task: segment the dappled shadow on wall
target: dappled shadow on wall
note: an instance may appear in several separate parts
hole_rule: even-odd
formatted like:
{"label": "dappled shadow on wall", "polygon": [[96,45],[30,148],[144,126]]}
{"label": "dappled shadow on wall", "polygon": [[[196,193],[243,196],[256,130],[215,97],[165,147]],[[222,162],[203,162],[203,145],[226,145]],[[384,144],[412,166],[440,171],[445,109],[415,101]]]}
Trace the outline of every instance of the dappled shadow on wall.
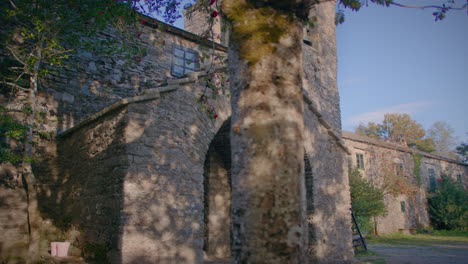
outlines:
{"label": "dappled shadow on wall", "polygon": [[86,260],[102,263],[201,263],[203,259],[203,166],[215,128],[214,122],[198,109],[193,96],[188,96],[182,92],[175,92],[164,96],[159,100],[143,102],[126,106],[108,114],[78,130],[61,138],[53,155],[42,162],[36,169],[43,175],[39,198],[42,217],[51,222],[43,244],[57,240],[66,240],[72,242],[71,255],[84,256]]}

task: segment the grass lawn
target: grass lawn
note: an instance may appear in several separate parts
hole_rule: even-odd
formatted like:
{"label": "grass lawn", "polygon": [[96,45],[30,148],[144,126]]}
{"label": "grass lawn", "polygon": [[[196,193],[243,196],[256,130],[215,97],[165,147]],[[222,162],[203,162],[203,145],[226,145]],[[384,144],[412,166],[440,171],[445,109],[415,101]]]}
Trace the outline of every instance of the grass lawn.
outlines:
{"label": "grass lawn", "polygon": [[[440,244],[468,244],[468,231],[432,231],[431,233],[411,235],[405,235],[399,234],[375,236],[365,236],[366,238],[367,244],[374,245],[402,245],[406,246],[410,245],[417,246],[427,246],[430,248],[431,245]],[[364,264],[387,264],[386,257],[370,250],[356,254],[356,257]]]}
{"label": "grass lawn", "polygon": [[408,235],[396,234],[391,235],[371,236],[366,236],[366,240],[368,244],[376,244],[399,245],[425,245],[429,246],[433,244],[453,244],[468,243],[468,231],[432,231],[431,233],[423,234]]}

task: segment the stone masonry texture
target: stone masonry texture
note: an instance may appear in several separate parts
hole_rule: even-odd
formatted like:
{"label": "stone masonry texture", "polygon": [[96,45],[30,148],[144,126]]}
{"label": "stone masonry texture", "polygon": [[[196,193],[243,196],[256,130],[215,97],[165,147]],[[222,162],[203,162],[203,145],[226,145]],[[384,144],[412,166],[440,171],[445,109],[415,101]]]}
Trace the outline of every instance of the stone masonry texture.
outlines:
{"label": "stone masonry texture", "polygon": [[[380,234],[403,233],[413,233],[418,229],[429,227],[430,223],[427,211],[427,196],[431,195],[429,179],[430,170],[434,170],[435,181],[440,180],[442,175],[448,175],[458,182],[458,175],[460,175],[465,190],[468,186],[466,179],[468,172],[468,166],[462,163],[406,147],[373,139],[344,131],[343,137],[351,152],[350,158],[350,165],[356,167],[356,154],[361,154],[364,158],[364,168],[360,170],[361,174],[372,183],[379,187],[382,187],[386,171],[392,173],[391,177],[395,177],[393,172],[398,169],[401,177],[407,177],[409,183],[415,187],[418,193],[414,197],[407,194],[395,195],[385,194],[384,201],[388,212],[385,216],[377,218],[377,232]],[[415,165],[413,154],[421,155],[421,162],[419,167],[420,175],[419,181],[414,173]],[[405,205],[405,210],[402,209],[402,201]],[[409,186],[401,186],[401,188],[406,188]],[[401,165],[401,169],[395,167]]]}
{"label": "stone masonry texture", "polygon": [[[229,139],[231,108],[229,92],[223,90],[222,95],[207,101],[216,109],[217,119],[210,119],[197,101],[205,89],[207,64],[201,61],[198,73],[178,78],[171,76],[174,44],[195,50],[201,55],[206,53],[207,47],[196,35],[154,21],[150,21],[133,32],[126,33],[142,36],[131,38],[132,44],[147,50],[144,56],[127,58],[124,54],[105,55],[83,50],[69,62],[71,67],[49,76],[41,87],[37,99],[38,110],[44,113],[43,129],[59,136],[38,142],[35,153],[42,158],[34,163],[34,171],[38,179],[39,205],[43,219],[41,253],[46,255],[51,241],[71,241],[70,255],[99,263],[203,263],[207,261],[228,261],[231,253],[230,210],[230,147]],[[311,263],[352,263],[350,200],[347,172],[347,149],[341,142],[339,98],[336,80],[336,48],[334,20],[334,1],[319,4],[309,15],[318,21],[316,27],[304,29],[304,62],[305,134],[307,214],[309,241],[308,253]],[[0,187],[0,231],[5,235],[0,238],[0,260],[15,263],[12,258],[24,255],[27,243],[26,199],[23,189]],[[122,40],[118,31],[111,30],[99,33],[98,39]],[[222,65],[227,49],[223,45],[212,43],[219,58],[217,62]],[[4,106],[14,108],[19,106],[19,102],[9,101]]]}

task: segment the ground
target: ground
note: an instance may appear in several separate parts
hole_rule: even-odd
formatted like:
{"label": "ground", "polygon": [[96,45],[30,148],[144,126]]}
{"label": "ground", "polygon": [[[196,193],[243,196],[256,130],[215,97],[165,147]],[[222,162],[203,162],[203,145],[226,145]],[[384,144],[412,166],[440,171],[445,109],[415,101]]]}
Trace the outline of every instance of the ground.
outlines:
{"label": "ground", "polygon": [[463,264],[468,263],[468,232],[448,233],[440,233],[410,236],[396,235],[370,239],[368,247],[369,251],[365,253],[358,254],[357,258],[364,264],[456,264]]}

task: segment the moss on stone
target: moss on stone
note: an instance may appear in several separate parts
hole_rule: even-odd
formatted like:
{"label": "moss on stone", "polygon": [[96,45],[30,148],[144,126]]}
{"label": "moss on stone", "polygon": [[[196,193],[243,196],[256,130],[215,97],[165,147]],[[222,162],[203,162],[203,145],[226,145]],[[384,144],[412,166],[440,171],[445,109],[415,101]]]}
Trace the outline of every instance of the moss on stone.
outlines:
{"label": "moss on stone", "polygon": [[85,243],[83,247],[83,254],[85,258],[90,260],[94,262],[91,263],[99,263],[103,264],[110,263],[107,257],[108,248],[105,244],[95,243]]}
{"label": "moss on stone", "polygon": [[268,6],[257,8],[246,2],[241,0],[235,0],[233,1],[224,1],[228,3],[223,5],[223,9],[227,16],[232,22],[233,31],[232,35],[234,42],[238,43],[241,58],[245,60],[250,64],[256,64],[262,57],[271,55],[275,50],[275,44],[279,42],[280,38],[296,26],[293,13],[286,13]]}

